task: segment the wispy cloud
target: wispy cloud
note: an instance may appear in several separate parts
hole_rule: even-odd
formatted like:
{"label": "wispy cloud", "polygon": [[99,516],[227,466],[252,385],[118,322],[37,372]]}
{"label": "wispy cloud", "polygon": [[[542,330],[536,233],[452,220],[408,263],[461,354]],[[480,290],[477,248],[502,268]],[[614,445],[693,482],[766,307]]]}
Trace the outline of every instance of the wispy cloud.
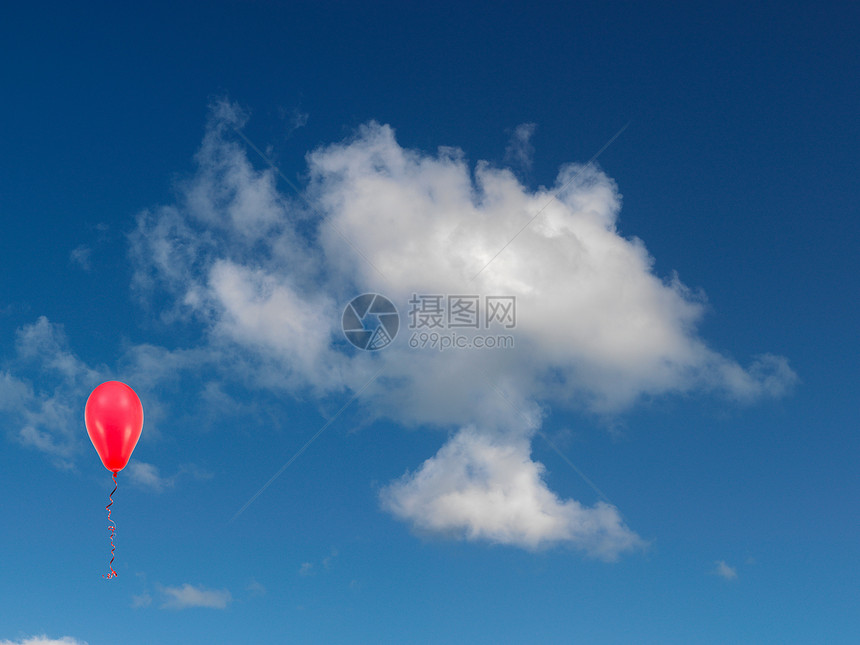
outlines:
{"label": "wispy cloud", "polygon": [[713,571],[713,573],[727,580],[735,580],[738,576],[736,568],[729,565],[724,561],[720,560],[715,562],[716,567]]}
{"label": "wispy cloud", "polygon": [[[167,414],[157,392],[158,387],[189,373],[203,373],[220,358],[210,349],[170,350],[145,344],[127,347],[120,353],[116,372],[103,365],[92,366],[81,359],[71,348],[63,327],[42,316],[17,330],[14,355],[0,360],[0,415],[10,438],[24,446],[41,451],[57,466],[64,469],[72,469],[82,457],[97,465],[98,460],[89,443],[83,423],[83,408],[90,393],[99,383],[117,378],[131,384],[144,402],[146,421],[145,443],[158,435],[158,424]],[[137,485],[157,492],[172,487],[180,476],[188,476],[197,479],[209,479],[212,474],[194,463],[181,464],[173,474],[164,475],[157,465],[135,460],[129,463],[126,471]],[[211,413],[214,407],[205,395],[213,386],[204,378],[201,385],[199,375],[194,375],[201,392],[198,406]],[[230,410],[220,409],[216,413],[222,417]],[[233,411],[244,412],[241,406],[235,405]],[[228,408],[225,395],[220,403]]]}
{"label": "wispy cloud", "polygon": [[46,453],[56,465],[65,468],[72,467],[75,457],[85,445],[80,433],[81,417],[80,401],[97,385],[105,372],[100,369],[93,369],[77,357],[70,349],[62,326],[52,323],[42,315],[37,321],[18,330],[15,345],[16,355],[5,363],[5,369],[0,369],[0,414],[10,420],[8,427],[14,428],[14,438],[22,444]]}
{"label": "wispy cloud", "polygon": [[127,472],[133,482],[142,487],[150,489],[156,492],[161,492],[166,488],[172,487],[175,481],[175,477],[166,478],[161,475],[157,466],[136,460],[132,460],[127,467]]}
{"label": "wispy cloud", "polygon": [[159,606],[163,609],[178,610],[199,607],[204,608],[225,609],[233,599],[228,589],[214,590],[186,583],[178,587],[159,587],[165,601]]}
{"label": "wispy cloud", "polygon": [[92,249],[86,245],[80,245],[71,251],[70,256],[70,260],[84,270],[89,272],[91,269],[91,257]]}
{"label": "wispy cloud", "polygon": [[149,607],[152,603],[152,599],[151,595],[147,591],[137,595],[132,595],[132,608],[136,608],[134,609]]}
{"label": "wispy cloud", "polygon": [[534,149],[531,139],[538,126],[534,123],[524,123],[517,126],[514,130],[505,151],[505,161],[510,164],[523,170],[528,171],[532,168]]}
{"label": "wispy cloud", "polygon": [[155,465],[134,459],[129,462],[126,471],[133,483],[142,488],[159,493],[175,486],[180,477],[190,477],[197,480],[206,480],[212,477],[211,473],[193,464],[182,464],[173,475],[167,476],[162,475],[160,469]]}
{"label": "wispy cloud", "polygon": [[339,553],[337,549],[332,549],[329,555],[322,559],[322,564],[325,569],[329,569],[333,566],[334,562],[337,557]]}
{"label": "wispy cloud", "polygon": [[307,561],[302,563],[298,571],[299,575],[304,576],[314,575],[319,570],[328,570],[332,568],[339,552],[336,548],[332,548],[329,554],[321,559],[318,564],[312,561]]}
{"label": "wispy cloud", "polygon": [[288,123],[288,134],[291,134],[295,131],[303,127],[308,123],[309,117],[309,113],[303,111],[297,107],[294,107],[289,116]]}

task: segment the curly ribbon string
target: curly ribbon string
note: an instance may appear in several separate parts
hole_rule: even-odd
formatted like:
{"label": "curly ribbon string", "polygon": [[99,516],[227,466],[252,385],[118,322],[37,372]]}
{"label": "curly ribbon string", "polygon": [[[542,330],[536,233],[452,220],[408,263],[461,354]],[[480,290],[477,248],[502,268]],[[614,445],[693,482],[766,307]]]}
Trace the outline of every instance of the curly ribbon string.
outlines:
{"label": "curly ribbon string", "polygon": [[109,579],[118,575],[112,567],[114,560],[115,547],[114,542],[114,535],[116,531],[116,524],[111,518],[111,507],[113,503],[112,496],[117,491],[117,472],[115,471],[112,473],[115,486],[109,497],[109,503],[106,507],[108,517],[109,525],[111,548],[111,559],[109,565],[110,569],[110,573],[105,576],[104,574],[102,578]]}

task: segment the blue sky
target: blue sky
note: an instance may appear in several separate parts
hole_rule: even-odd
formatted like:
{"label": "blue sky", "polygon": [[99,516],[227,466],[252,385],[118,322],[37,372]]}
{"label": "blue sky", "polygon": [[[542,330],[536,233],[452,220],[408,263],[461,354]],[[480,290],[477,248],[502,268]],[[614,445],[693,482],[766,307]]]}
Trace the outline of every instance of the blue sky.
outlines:
{"label": "blue sky", "polygon": [[[0,644],[207,643],[717,643],[856,642],[860,633],[858,305],[858,9],[850,5],[724,4],[713,8],[597,2],[568,8],[443,4],[430,8],[240,2],[133,9],[100,4],[83,11],[56,4],[1,10],[0,233]],[[143,433],[115,496],[117,578],[105,582],[110,545],[104,508],[112,483],[86,436],[82,414],[89,391],[109,378],[125,381],[140,394],[146,417]],[[511,349],[410,348],[410,295],[516,296],[516,326],[478,331],[512,336]],[[401,330],[390,346],[371,353],[351,347],[341,332],[341,314],[354,295],[385,294],[401,313]],[[586,163],[624,127],[593,165]]]}

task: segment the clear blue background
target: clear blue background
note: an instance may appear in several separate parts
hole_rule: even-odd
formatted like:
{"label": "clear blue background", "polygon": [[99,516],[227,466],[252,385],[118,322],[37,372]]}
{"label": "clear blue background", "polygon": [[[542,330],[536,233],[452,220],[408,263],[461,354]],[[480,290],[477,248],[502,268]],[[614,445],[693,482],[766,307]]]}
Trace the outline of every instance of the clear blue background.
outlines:
{"label": "clear blue background", "polygon": [[[391,4],[321,3],[311,7],[259,1],[130,8],[111,5],[6,4],[0,15],[0,357],[13,355],[15,330],[43,315],[62,326],[81,360],[114,368],[122,347],[141,342],[184,347],[191,331],[162,326],[132,298],[126,237],[139,210],[172,200],[172,181],[191,169],[211,99],[226,95],[252,110],[247,136],[271,150],[287,177],[305,172],[304,152],[342,138],[369,118],[391,124],[406,147],[460,146],[470,160],[502,161],[510,131],[521,122],[538,123],[529,185],[551,184],[561,163],[588,160],[626,121],[632,124],[599,160],[624,195],[620,231],[643,238],[661,276],[677,270],[685,284],[704,289],[711,303],[700,333],[711,345],[743,362],[763,350],[787,356],[802,382],[786,399],[740,407],[702,395],[657,399],[611,421],[559,410],[546,421],[548,429],[575,429],[562,447],[622,511],[631,527],[654,545],[609,565],[560,547],[536,553],[506,547],[421,539],[378,507],[377,489],[434,453],[445,437],[381,424],[351,432],[360,420],[346,412],[235,524],[228,519],[325,421],[314,401],[268,402],[267,413],[243,423],[178,418],[160,442],[140,445],[140,458],[169,472],[192,460],[215,475],[209,480],[188,478],[160,494],[121,484],[116,500],[118,580],[100,579],[107,550],[103,505],[111,480],[94,455],[71,472],[54,468],[45,456],[4,438],[0,448],[0,642],[37,634],[68,635],[90,644],[295,643],[855,643],[860,641],[860,493],[858,423],[858,280],[860,135],[860,9],[855,3],[719,3],[709,8],[657,3],[578,3],[563,7],[442,2],[419,10]],[[158,587],[185,583],[230,590],[234,600],[226,609],[160,610]],[[595,494],[546,446],[536,440],[534,458],[547,464],[549,488],[592,504]],[[81,243],[94,247],[90,273],[70,262],[70,252]],[[718,559],[737,568],[734,581],[712,574]],[[294,108],[309,115],[307,126],[289,132]],[[195,390],[164,392],[177,408]],[[132,596],[152,596],[151,607],[133,608]],[[314,575],[299,575],[304,562],[312,562]]]}

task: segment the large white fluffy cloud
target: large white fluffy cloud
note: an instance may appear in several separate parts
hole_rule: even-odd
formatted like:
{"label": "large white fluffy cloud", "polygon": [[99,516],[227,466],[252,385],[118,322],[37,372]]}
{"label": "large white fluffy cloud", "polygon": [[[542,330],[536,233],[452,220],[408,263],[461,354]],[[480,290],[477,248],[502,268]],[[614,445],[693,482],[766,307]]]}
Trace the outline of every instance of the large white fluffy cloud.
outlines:
{"label": "large white fluffy cloud", "polygon": [[[143,213],[131,238],[137,285],[145,292],[164,291],[173,296],[170,316],[189,317],[205,323],[211,348],[238,347],[255,358],[247,364],[248,376],[263,386],[310,389],[318,393],[360,390],[379,367],[383,372],[362,395],[369,410],[407,424],[429,424],[454,429],[451,440],[417,470],[390,484],[382,493],[383,506],[416,529],[531,548],[554,542],[567,542],[606,560],[643,544],[610,504],[586,506],[550,492],[543,478],[544,467],[530,458],[530,442],[550,403],[575,401],[599,413],[623,410],[642,396],[702,389],[741,399],[784,394],[795,378],[785,358],[764,354],[746,368],[708,347],[695,331],[704,311],[703,302],[675,276],[657,277],[643,241],[620,235],[617,225],[622,200],[615,183],[595,166],[563,166],[553,186],[530,191],[509,170],[480,162],[472,168],[456,148],[440,148],[434,155],[402,148],[389,126],[369,122],[348,139],[308,154],[309,182],[302,196],[281,194],[274,169],[255,171],[233,129],[241,129],[247,117],[234,104],[216,104],[197,159],[198,171],[184,183],[178,204]],[[418,352],[402,340],[374,355],[344,349],[339,315],[349,298],[363,292],[381,292],[404,310],[412,294],[471,294],[515,296],[518,309],[513,350]]]}
{"label": "large white fluffy cloud", "polygon": [[[390,126],[369,122],[348,139],[308,153],[308,181],[300,196],[279,191],[275,169],[256,170],[237,135],[248,118],[236,105],[224,101],[214,104],[194,173],[179,185],[177,203],[142,212],[129,238],[137,291],[167,323],[190,322],[206,331],[199,347],[173,351],[147,346],[129,349],[127,359],[143,376],[168,373],[145,365],[205,366],[210,373],[230,374],[248,386],[325,395],[360,392],[367,411],[405,424],[439,426],[452,434],[435,456],[383,489],[382,506],[417,530],[531,548],[556,543],[570,544],[593,556],[610,560],[644,544],[609,503],[586,505],[551,492],[545,483],[544,466],[531,458],[530,442],[554,403],[575,404],[599,413],[622,411],[644,396],[699,390],[741,400],[783,395],[796,378],[785,358],[764,353],[745,367],[708,346],[696,331],[704,310],[703,300],[675,276],[659,277],[643,241],[623,236],[617,228],[622,199],[615,182],[595,166],[564,165],[552,186],[529,189],[510,170],[485,163],[470,164],[458,149],[446,147],[430,153],[402,148]],[[516,297],[515,347],[503,350],[422,351],[409,347],[406,308],[412,294],[466,294]],[[339,325],[343,307],[353,296],[367,292],[383,293],[400,308],[402,335],[380,353],[359,352],[346,344]],[[30,397],[25,384],[12,382],[7,398]],[[75,371],[81,367],[61,360],[55,367]]]}

